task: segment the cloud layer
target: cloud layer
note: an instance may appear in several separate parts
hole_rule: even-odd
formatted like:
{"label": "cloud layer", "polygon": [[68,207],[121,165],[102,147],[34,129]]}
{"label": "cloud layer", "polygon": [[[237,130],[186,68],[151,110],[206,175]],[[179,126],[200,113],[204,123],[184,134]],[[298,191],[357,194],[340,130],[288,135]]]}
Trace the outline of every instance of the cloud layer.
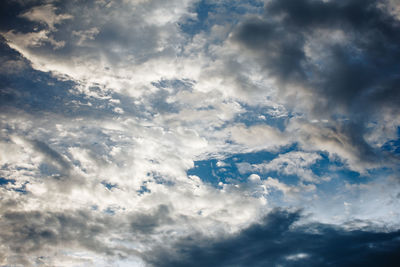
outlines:
{"label": "cloud layer", "polygon": [[399,260],[395,253],[399,247],[399,113],[398,75],[400,52],[399,10],[395,1],[359,0],[331,1],[316,0],[280,1],[186,1],[128,0],[108,1],[13,1],[1,2],[0,31],[0,230],[0,265],[49,266],[295,266],[304,265],[383,266]]}

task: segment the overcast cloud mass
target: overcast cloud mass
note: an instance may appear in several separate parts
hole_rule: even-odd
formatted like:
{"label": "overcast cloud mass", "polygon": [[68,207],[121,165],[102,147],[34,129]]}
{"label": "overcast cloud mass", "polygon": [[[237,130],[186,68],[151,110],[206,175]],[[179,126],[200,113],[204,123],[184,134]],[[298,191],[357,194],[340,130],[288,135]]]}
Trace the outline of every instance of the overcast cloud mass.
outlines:
{"label": "overcast cloud mass", "polygon": [[0,266],[362,266],[398,266],[400,258],[400,5],[397,0],[266,0],[262,1],[194,0],[5,0],[0,5]]}

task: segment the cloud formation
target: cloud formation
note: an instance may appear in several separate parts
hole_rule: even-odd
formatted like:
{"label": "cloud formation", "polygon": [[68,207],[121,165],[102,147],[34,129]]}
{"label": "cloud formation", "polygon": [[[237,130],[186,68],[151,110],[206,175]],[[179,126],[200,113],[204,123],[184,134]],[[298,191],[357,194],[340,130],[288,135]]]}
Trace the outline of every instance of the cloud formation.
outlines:
{"label": "cloud formation", "polygon": [[400,30],[396,1],[360,0],[329,1],[321,0],[216,1],[208,0],[26,1],[0,2],[0,259],[0,265],[49,266],[247,266],[281,265],[286,266],[363,265],[380,266],[397,261],[400,212],[398,201],[400,195],[399,170],[398,66]]}
{"label": "cloud formation", "polygon": [[[345,158],[355,157],[359,160],[370,163],[380,160],[379,147],[375,147],[366,140],[370,134],[369,123],[384,124],[388,125],[387,116],[397,121],[394,115],[399,112],[397,103],[398,95],[398,77],[397,72],[399,55],[399,21],[381,7],[382,1],[324,1],[304,0],[298,1],[268,1],[265,7],[264,14],[242,23],[235,33],[234,38],[264,70],[267,75],[276,79],[276,85],[283,97],[291,104],[307,112],[313,119],[330,121],[323,130],[313,126],[312,133],[329,142],[335,142],[332,135],[337,135],[340,143],[353,149],[340,154]],[[393,135],[397,129],[395,125],[392,129],[387,129],[386,135]],[[343,153],[354,154],[346,156]]]}
{"label": "cloud formation", "polygon": [[348,266],[390,266],[400,258],[394,252],[399,249],[399,232],[381,233],[365,230],[347,230],[330,225],[318,224],[295,226],[301,213],[282,210],[274,210],[265,217],[261,223],[252,225],[236,235],[225,238],[211,239],[205,239],[200,235],[189,236],[178,241],[171,250],[160,248],[154,250],[147,260],[153,266],[263,266],[267,265],[298,266],[329,266],[333,265]]}

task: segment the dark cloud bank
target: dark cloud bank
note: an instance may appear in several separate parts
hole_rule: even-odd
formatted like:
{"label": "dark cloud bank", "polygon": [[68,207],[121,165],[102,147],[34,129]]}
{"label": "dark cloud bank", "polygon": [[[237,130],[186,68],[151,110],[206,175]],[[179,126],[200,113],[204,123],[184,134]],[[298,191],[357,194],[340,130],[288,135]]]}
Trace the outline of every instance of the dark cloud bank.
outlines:
{"label": "dark cloud bank", "polygon": [[300,212],[290,212],[283,210],[275,210],[265,217],[261,223],[252,225],[235,236],[219,239],[207,239],[200,236],[190,236],[177,242],[172,250],[160,247],[147,255],[147,262],[154,266],[397,266],[400,261],[400,231],[387,233],[364,230],[348,230],[330,225],[320,224],[311,224],[299,227],[293,226],[301,217]]}
{"label": "dark cloud bank", "polygon": [[[377,161],[382,155],[371,147],[363,138],[368,131],[367,123],[381,121],[384,114],[398,114],[400,105],[400,75],[400,21],[388,13],[382,6],[385,2],[376,0],[351,0],[335,1],[303,0],[296,1],[286,0],[273,0],[266,5],[263,17],[251,19],[242,24],[235,33],[234,38],[248,52],[254,55],[258,63],[270,76],[275,78],[281,93],[285,96],[288,103],[295,106],[303,106],[313,118],[329,119],[332,123],[332,132],[342,134],[349,142],[348,146],[356,148],[358,157],[369,162]],[[332,37],[339,32],[345,37],[340,42]]]}
{"label": "dark cloud bank", "polygon": [[[205,237],[200,234],[195,234],[182,238],[171,246],[164,244],[155,247],[151,250],[140,254],[136,251],[113,246],[102,241],[102,237],[106,236],[125,225],[117,222],[107,217],[95,217],[84,211],[73,214],[68,213],[45,213],[37,211],[27,212],[6,212],[0,222],[3,229],[0,239],[7,244],[9,249],[20,257],[14,261],[29,266],[30,261],[25,256],[34,255],[39,259],[43,249],[66,245],[87,251],[91,251],[105,255],[111,258],[118,256],[124,258],[130,255],[139,255],[150,266],[334,266],[397,266],[400,259],[400,231],[392,232],[374,231],[372,226],[364,230],[346,230],[340,227],[324,224],[308,224],[300,226],[296,225],[302,217],[301,212],[276,209],[270,213],[258,224],[254,224],[234,235],[214,239]],[[132,217],[131,231],[138,237],[142,234],[151,233],[157,226],[170,222],[164,220],[168,211],[163,205],[153,214],[142,214]]]}
{"label": "dark cloud bank", "polygon": [[[279,0],[267,4],[263,19],[254,19],[243,24],[236,34],[236,39],[249,49],[254,51],[260,55],[260,63],[283,84],[294,83],[300,83],[326,101],[317,103],[315,108],[332,108],[339,105],[346,112],[355,111],[357,114],[365,109],[366,112],[380,108],[382,104],[394,106],[397,110],[400,96],[398,88],[400,80],[398,73],[400,66],[400,22],[379,7],[380,0],[351,0],[322,2],[318,0],[301,0],[297,1]],[[342,43],[323,44],[322,50],[317,51],[325,55],[317,55],[325,61],[313,62],[307,58],[305,48],[307,43],[312,43],[318,36],[320,29],[331,33],[336,30],[342,30],[348,40]]]}

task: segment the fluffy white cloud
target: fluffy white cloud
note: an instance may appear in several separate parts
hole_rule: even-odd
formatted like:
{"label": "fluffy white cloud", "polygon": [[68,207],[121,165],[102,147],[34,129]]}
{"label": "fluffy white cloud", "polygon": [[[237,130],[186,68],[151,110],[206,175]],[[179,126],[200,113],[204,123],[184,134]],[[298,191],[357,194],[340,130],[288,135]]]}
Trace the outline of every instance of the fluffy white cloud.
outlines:
{"label": "fluffy white cloud", "polygon": [[275,150],[279,149],[279,147],[290,144],[290,139],[277,129],[267,125],[258,125],[247,127],[244,125],[240,124],[236,125],[229,129],[230,131],[232,140],[252,150],[260,150],[264,149],[271,150]]}
{"label": "fluffy white cloud", "polygon": [[298,176],[301,180],[309,182],[318,182],[318,177],[314,174],[310,168],[310,166],[314,164],[321,159],[320,155],[316,153],[309,153],[296,151],[294,152],[289,152],[285,154],[281,154],[276,158],[268,162],[263,163],[259,164],[251,164],[245,163],[237,164],[238,168],[241,173],[250,172],[269,173],[267,172],[275,171],[279,174],[288,175],[294,175]]}

